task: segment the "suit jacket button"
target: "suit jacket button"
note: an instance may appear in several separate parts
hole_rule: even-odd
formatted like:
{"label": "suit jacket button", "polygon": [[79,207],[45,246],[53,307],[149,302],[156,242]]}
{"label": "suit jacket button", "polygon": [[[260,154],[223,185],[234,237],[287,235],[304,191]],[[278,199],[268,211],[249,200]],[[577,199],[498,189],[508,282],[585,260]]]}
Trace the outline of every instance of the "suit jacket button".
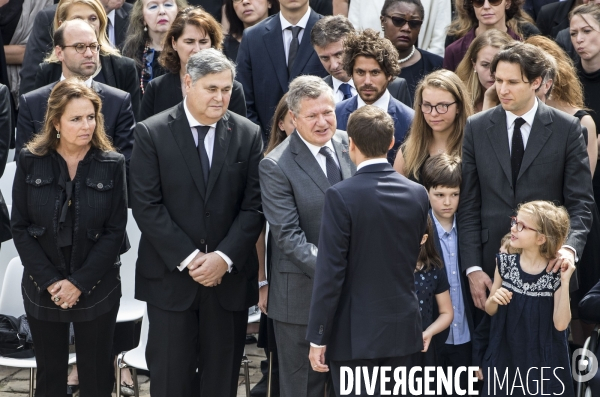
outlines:
{"label": "suit jacket button", "polygon": [[208,213],[207,211],[205,214],[206,217],[209,217],[210,215],[209,211]]}
{"label": "suit jacket button", "polygon": [[323,325],[320,325],[318,334],[321,335],[323,334],[323,327],[324,329]]}
{"label": "suit jacket button", "polygon": [[97,186],[98,189],[101,189],[105,186],[101,183],[98,183]]}
{"label": "suit jacket button", "polygon": [[201,244],[205,244],[205,240],[203,239],[201,239],[200,242]]}
{"label": "suit jacket button", "polygon": [[36,179],[35,183],[38,185],[40,185],[42,181],[40,180],[42,179]]}

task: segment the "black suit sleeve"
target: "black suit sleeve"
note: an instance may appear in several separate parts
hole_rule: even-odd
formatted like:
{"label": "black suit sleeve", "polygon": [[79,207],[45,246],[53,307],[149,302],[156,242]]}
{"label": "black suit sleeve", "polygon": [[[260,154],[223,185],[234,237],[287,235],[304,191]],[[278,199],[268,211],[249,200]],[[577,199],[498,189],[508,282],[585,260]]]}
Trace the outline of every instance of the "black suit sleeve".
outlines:
{"label": "black suit sleeve", "polygon": [[113,143],[120,153],[124,155],[126,163],[127,172],[128,171],[133,145],[133,131],[136,125],[134,115],[131,104],[131,98],[129,94],[125,94],[119,110],[114,132]]}
{"label": "black suit sleeve", "polygon": [[62,275],[50,261],[36,238],[30,235],[27,230],[32,224],[29,218],[27,186],[26,181],[26,172],[24,172],[24,152],[20,152],[20,156],[19,165],[16,170],[13,186],[12,194],[13,202],[11,214],[11,224],[13,239],[18,252],[24,267],[36,281],[41,291],[43,291],[54,282],[64,279]]}
{"label": "black suit sleeve", "polygon": [[19,101],[19,111],[17,121],[15,148],[15,161],[18,161],[20,152],[33,136],[35,131],[34,118],[32,114],[28,103],[26,97],[22,95]]}
{"label": "black suit sleeve", "polygon": [[579,304],[579,312],[580,318],[590,322],[596,323],[600,323],[600,282],[598,282],[584,297]]}
{"label": "black suit sleeve", "polygon": [[483,258],[481,239],[481,199],[480,184],[476,164],[473,138],[474,132],[470,120],[467,120],[464,136],[463,145],[462,170],[462,182],[460,192],[460,196],[459,209],[457,213],[461,261],[461,271],[466,271],[469,267],[476,266],[482,266]]}
{"label": "black suit sleeve", "polygon": [[137,123],[134,133],[135,144],[132,153],[130,165],[130,173],[131,205],[135,219],[144,236],[154,247],[161,247],[157,251],[170,271],[178,271],[177,266],[198,248],[190,238],[172,219],[167,209],[163,203],[160,169],[156,147],[151,135],[144,123]]}
{"label": "black suit sleeve", "polygon": [[134,61],[125,57],[120,57],[118,64],[120,70],[116,71],[120,76],[117,88],[129,93],[131,97],[132,110],[136,120],[140,120],[141,96],[140,85],[140,81]]}
{"label": "black suit sleeve", "polygon": [[411,100],[407,82],[404,78],[398,78],[398,77],[392,80],[393,88],[390,92],[393,97],[412,109],[413,105]]}
{"label": "black suit sleeve", "polygon": [[41,10],[37,15],[33,24],[33,27],[27,43],[21,71],[20,72],[21,80],[19,88],[19,94],[22,95],[35,89],[35,81],[39,65],[43,60],[47,53],[52,50],[52,36],[51,32],[52,22],[49,18],[50,14],[45,10]]}
{"label": "black suit sleeve", "polygon": [[542,35],[549,37],[551,37],[551,21],[552,15],[550,14],[546,15],[547,7],[543,7],[537,17],[536,24]]}
{"label": "black suit sleeve", "polygon": [[243,88],[247,110],[247,118],[264,129],[265,126],[260,125],[256,108],[252,76],[252,69],[250,57],[251,51],[249,47],[251,39],[243,39],[248,35],[244,32],[244,37],[241,42],[236,62],[237,64],[237,69],[236,80],[240,82]]}
{"label": "black suit sleeve", "polygon": [[8,157],[10,138],[13,133],[12,110],[10,99],[10,92],[7,86],[3,85],[0,85],[0,176],[2,176],[5,168]]}
{"label": "black suit sleeve", "polygon": [[247,112],[246,105],[243,88],[241,84],[237,81],[234,81],[231,97],[228,109],[233,112],[243,117],[247,117]]}
{"label": "black suit sleeve", "polygon": [[107,272],[112,269],[121,249],[124,239],[127,220],[127,195],[125,171],[125,159],[120,156],[113,176],[114,184],[114,188],[110,210],[110,215],[105,222],[102,236],[94,244],[81,266],[80,269],[71,274],[68,278],[74,285],[84,293],[90,294],[92,289]]}
{"label": "black suit sleeve", "polygon": [[47,67],[43,66],[48,64],[44,63],[40,63],[38,66],[37,71],[35,77],[35,85],[33,89],[41,88],[42,87],[51,83],[49,73],[50,69]]}
{"label": "black suit sleeve", "polygon": [[223,252],[232,260],[233,264],[238,270],[242,270],[247,258],[248,254],[253,251],[259,234],[262,229],[263,221],[261,201],[261,195],[259,179],[259,165],[260,161],[263,157],[263,149],[262,134],[259,127],[255,126],[255,130],[253,136],[248,161],[248,171],[244,193],[239,212],[231,225],[227,234],[218,245],[216,250]]}
{"label": "black suit sleeve", "polygon": [[319,237],[319,252],[317,258],[307,333],[307,340],[318,345],[328,345],[336,312],[345,278],[348,262],[348,255],[351,233],[351,218],[343,199],[338,191],[334,187],[327,190],[325,194],[323,212]]}
{"label": "black suit sleeve", "polygon": [[155,114],[154,111],[154,106],[156,99],[157,90],[155,86],[155,80],[151,80],[146,87],[145,92],[142,98],[141,105],[139,121],[145,120]]}

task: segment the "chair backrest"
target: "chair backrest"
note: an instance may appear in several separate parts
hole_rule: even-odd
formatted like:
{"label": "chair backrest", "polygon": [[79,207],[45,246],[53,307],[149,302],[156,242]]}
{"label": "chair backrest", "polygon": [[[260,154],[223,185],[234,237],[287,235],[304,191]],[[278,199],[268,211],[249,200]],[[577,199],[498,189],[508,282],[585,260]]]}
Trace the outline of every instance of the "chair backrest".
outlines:
{"label": "chair backrest", "polygon": [[141,232],[132,214],[132,210],[128,208],[128,216],[126,229],[131,247],[127,253],[121,255],[121,261],[122,265],[120,270],[122,287],[122,294],[124,298],[129,298],[133,299],[134,295],[135,279],[135,267],[138,254],[138,249],[141,236]]}
{"label": "chair backrest", "polygon": [[6,164],[5,170],[3,174],[0,178],[0,190],[5,200],[6,205],[12,205],[12,188],[16,170],[16,162],[12,161]]}
{"label": "chair backrest", "polygon": [[16,317],[18,317],[25,313],[21,289],[21,281],[23,274],[23,267],[19,257],[15,257],[10,261],[6,270],[0,294],[0,314],[10,315]]}

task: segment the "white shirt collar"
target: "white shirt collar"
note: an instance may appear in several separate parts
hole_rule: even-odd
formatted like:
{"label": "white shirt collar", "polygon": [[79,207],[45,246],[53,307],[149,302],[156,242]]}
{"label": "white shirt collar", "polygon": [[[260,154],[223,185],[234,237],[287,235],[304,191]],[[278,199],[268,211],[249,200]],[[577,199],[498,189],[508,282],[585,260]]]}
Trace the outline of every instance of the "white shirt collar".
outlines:
{"label": "white shirt collar", "polygon": [[364,167],[375,164],[381,164],[388,163],[388,162],[387,158],[374,158],[376,159],[372,159],[366,160],[360,163],[357,167],[357,171]]}
{"label": "white shirt collar", "polygon": [[333,76],[330,77],[332,77],[333,89],[334,92],[337,92],[341,84],[346,83],[350,85],[352,87],[356,89],[356,88],[352,79],[351,78],[348,82],[344,82],[338,79]]}
{"label": "white shirt collar", "polygon": [[293,26],[297,26],[302,28],[305,29],[309,19],[311,13],[311,9],[309,6],[308,9],[304,16],[300,19],[296,25],[293,25],[283,17],[283,15],[280,11],[279,16],[282,27],[282,31],[283,31],[289,27]]}
{"label": "white shirt collar", "polygon": [[[187,106],[187,96],[184,100],[184,111],[190,127],[205,126],[207,125],[205,124],[201,123],[194,118],[190,112]],[[216,123],[209,125],[211,127],[216,128]]]}
{"label": "white shirt collar", "polygon": [[506,111],[507,123],[507,128],[512,130],[515,120],[520,117],[526,121],[530,128],[533,124],[538,107],[539,106],[537,97],[535,101],[533,106],[528,112],[521,116],[518,116],[510,111]]}
{"label": "white shirt collar", "polygon": [[[317,146],[306,141],[298,131],[296,129],[296,132],[300,138],[306,145],[310,151],[313,155],[315,157],[319,154],[321,154],[319,152],[322,146],[321,146]],[[330,150],[335,154],[335,150],[332,143],[330,138],[328,142],[323,145],[329,147]]]}
{"label": "white shirt collar", "polygon": [[[93,88],[92,87],[93,76],[91,77],[90,77],[86,80],[84,80],[84,84],[89,88]],[[58,81],[62,81],[66,79],[67,78],[63,75],[65,74],[61,74],[60,80]]]}
{"label": "white shirt collar", "polygon": [[116,10],[114,9],[109,13],[108,12],[107,16],[111,23],[112,27],[116,26],[115,25],[115,20]]}
{"label": "white shirt collar", "polygon": [[[376,101],[375,101],[372,105],[377,107],[383,110],[387,113],[388,111],[389,102],[391,97],[391,95],[387,89],[386,89],[385,93]],[[358,94],[358,104],[357,109],[362,107],[366,105],[366,104]]]}

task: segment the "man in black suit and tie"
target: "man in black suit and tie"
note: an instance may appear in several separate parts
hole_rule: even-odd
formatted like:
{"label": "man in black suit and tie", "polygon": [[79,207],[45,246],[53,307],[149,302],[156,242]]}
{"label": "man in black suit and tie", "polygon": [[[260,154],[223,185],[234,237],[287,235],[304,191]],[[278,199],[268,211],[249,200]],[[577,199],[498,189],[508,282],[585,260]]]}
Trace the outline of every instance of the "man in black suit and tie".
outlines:
{"label": "man in black suit and tie", "polygon": [[[352,114],[348,123],[349,153],[358,170],[354,176],[326,190],[309,320],[306,339],[311,343],[309,358],[314,371],[325,372],[331,369],[336,395],[340,395],[340,367],[368,367],[370,374],[375,366],[406,367],[408,373],[412,365],[418,365],[418,354],[423,348],[421,317],[414,284],[414,275],[421,240],[426,230],[429,202],[425,188],[398,174],[386,160],[387,152],[394,144],[394,122],[386,112],[374,106],[364,106]],[[364,380],[359,394],[354,387],[351,395],[367,396]],[[325,364],[325,354],[329,360],[329,366]],[[381,390],[378,383],[374,390]]]}
{"label": "man in black suit and tie", "polygon": [[[135,123],[130,94],[101,83],[95,82],[92,78],[99,62],[99,52],[97,47],[92,51],[92,46],[98,44],[97,36],[93,28],[87,23],[78,19],[64,22],[54,34],[56,55],[61,60],[62,72],[61,80],[73,77],[81,79],[98,93],[103,102],[102,112],[104,119],[106,132],[120,152],[129,160],[133,145],[133,130]],[[52,83],[21,96],[19,101],[20,108],[17,123],[17,128],[15,148],[15,162],[19,157],[19,153],[26,143],[43,128],[48,99],[52,90],[58,81]]]}
{"label": "man in black suit and tie", "polygon": [[463,150],[462,181],[458,214],[458,225],[462,271],[466,271],[475,306],[484,310],[486,289],[490,289],[495,267],[495,254],[499,251],[501,238],[510,230],[510,219],[519,203],[535,200],[548,200],[566,207],[571,219],[571,229],[566,245],[559,250],[557,259],[550,262],[548,270],[557,271],[562,261],[574,262],[582,253],[592,221],[591,208],[594,199],[587,151],[578,119],[547,106],[535,97],[547,70],[552,66],[543,52],[535,46],[520,43],[500,51],[494,58],[490,68],[496,79],[496,89],[501,105],[470,117],[465,128]]}
{"label": "man in black suit and tie", "polygon": [[314,24],[323,17],[310,9],[308,0],[280,0],[280,12],[270,17],[249,29],[245,29],[238,53],[237,62],[238,71],[237,80],[243,85],[247,108],[248,118],[260,126],[263,133],[263,141],[267,141],[272,119],[276,106],[281,98],[288,90],[289,83],[300,75],[315,75],[321,77],[328,76],[326,72],[313,49],[310,40],[310,32]]}
{"label": "man in black suit and tie", "polygon": [[[237,384],[245,340],[248,309],[258,301],[258,260],[255,245],[263,225],[257,165],[262,157],[262,140],[260,128],[246,119],[227,110],[235,74],[235,65],[216,49],[205,49],[189,58],[184,82],[187,95],[181,104],[137,124],[135,131],[136,142],[131,159],[131,198],[133,213],[142,233],[136,270],[135,298],[146,302],[150,324],[146,357],[151,376],[150,392],[153,397],[188,397],[200,395],[214,397],[234,397],[237,393]],[[200,390],[192,388],[197,368],[200,379]]]}

